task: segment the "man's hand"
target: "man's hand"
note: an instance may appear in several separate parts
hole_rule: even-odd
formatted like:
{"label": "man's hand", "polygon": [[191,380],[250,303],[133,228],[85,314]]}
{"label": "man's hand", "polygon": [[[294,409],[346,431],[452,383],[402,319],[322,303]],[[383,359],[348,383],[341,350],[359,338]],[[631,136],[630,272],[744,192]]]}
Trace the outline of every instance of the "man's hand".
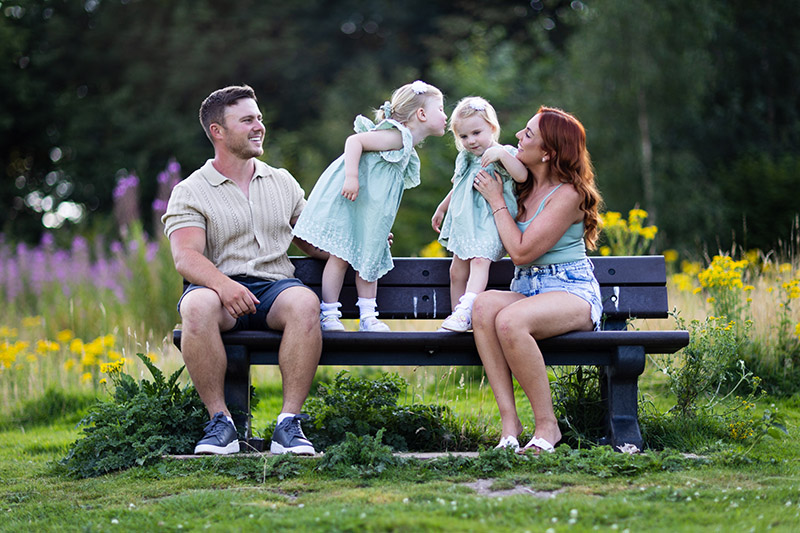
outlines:
{"label": "man's hand", "polygon": [[235,318],[256,312],[256,305],[260,302],[251,291],[239,283],[229,279],[219,287],[215,288],[223,306],[230,315]]}

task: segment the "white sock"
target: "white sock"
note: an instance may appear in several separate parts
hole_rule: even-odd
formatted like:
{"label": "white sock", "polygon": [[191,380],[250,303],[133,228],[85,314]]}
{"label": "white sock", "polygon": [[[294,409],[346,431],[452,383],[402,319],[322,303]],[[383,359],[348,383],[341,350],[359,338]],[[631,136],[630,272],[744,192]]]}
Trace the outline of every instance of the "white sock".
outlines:
{"label": "white sock", "polygon": [[338,309],[342,304],[338,302],[329,303],[325,302],[321,302],[320,306],[321,312],[323,316],[328,316],[332,315],[336,316],[340,316]]}
{"label": "white sock", "polygon": [[376,298],[363,298],[359,297],[357,301],[357,305],[360,311],[360,318],[362,319],[370,317],[374,317],[378,315],[376,311],[377,304],[376,303]]}
{"label": "white sock", "polygon": [[459,298],[459,303],[455,308],[460,308],[466,310],[470,312],[472,311],[473,303],[477,296],[477,294],[473,292],[467,292]]}
{"label": "white sock", "polygon": [[296,414],[283,412],[278,415],[277,422],[279,425],[284,419],[296,416]]}

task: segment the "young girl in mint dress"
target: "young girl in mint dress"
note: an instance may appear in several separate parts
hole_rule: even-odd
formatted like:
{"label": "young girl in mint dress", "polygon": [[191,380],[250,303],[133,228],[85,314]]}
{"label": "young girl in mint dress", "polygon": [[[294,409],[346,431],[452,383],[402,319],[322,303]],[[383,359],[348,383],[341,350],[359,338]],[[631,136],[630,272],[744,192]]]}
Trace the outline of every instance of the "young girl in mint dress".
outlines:
{"label": "young girl in mint dress", "polygon": [[386,102],[376,114],[377,125],[361,115],[355,118],[355,134],[347,138],[343,155],[329,165],[317,182],[294,228],[294,235],[329,253],[322,279],[321,324],[323,331],[343,331],[339,298],[345,274],[349,265],[356,271],[357,305],[360,311],[359,331],[390,331],[386,324],[377,319],[378,314],[376,310],[377,280],[393,268],[388,239],[404,190],[419,185],[420,162],[414,147],[429,136],[443,136],[448,121],[443,109],[443,96],[439,89],[420,80],[396,89],[390,102]]}
{"label": "young girl in mint dress", "polygon": [[432,218],[432,228],[440,233],[439,242],[454,255],[450,270],[451,305],[453,312],[443,323],[440,330],[462,332],[471,329],[472,302],[487,286],[490,264],[506,255],[494,221],[494,214],[486,201],[473,187],[474,178],[482,170],[497,172],[503,179],[503,187],[506,206],[499,208],[509,210],[512,216],[516,216],[516,202],[514,192],[514,182],[525,182],[528,170],[515,158],[516,148],[498,144],[500,128],[495,110],[485,99],[478,97],[466,97],[459,102],[452,114],[450,126],[459,153],[456,160],[452,190],[439,206]]}

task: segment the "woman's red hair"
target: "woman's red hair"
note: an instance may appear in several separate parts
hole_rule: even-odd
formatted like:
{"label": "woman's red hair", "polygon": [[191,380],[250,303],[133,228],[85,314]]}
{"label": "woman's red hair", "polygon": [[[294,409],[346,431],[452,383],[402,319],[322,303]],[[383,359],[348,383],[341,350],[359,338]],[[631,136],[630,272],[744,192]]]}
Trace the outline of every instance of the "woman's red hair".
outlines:
{"label": "woman's red hair", "polygon": [[[542,149],[550,155],[550,169],[562,183],[570,183],[582,197],[580,208],[584,213],[584,239],[588,249],[595,249],[599,235],[600,225],[599,210],[602,204],[602,198],[595,184],[595,176],[589,153],[586,147],[586,136],[584,127],[576,117],[560,109],[541,106],[536,113],[540,115],[539,128],[542,141]],[[525,217],[524,201],[533,191],[533,179],[530,175],[526,182],[516,185],[518,210],[518,220]]]}

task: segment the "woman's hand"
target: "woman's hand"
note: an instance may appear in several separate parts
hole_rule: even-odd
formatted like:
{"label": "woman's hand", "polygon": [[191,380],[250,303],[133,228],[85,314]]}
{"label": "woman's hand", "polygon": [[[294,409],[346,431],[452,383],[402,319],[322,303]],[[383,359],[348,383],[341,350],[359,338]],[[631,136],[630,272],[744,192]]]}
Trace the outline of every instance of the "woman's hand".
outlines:
{"label": "woman's hand", "polygon": [[485,198],[493,210],[505,205],[505,200],[503,196],[503,187],[502,182],[497,173],[490,174],[482,169],[476,176],[473,183],[473,187]]}

